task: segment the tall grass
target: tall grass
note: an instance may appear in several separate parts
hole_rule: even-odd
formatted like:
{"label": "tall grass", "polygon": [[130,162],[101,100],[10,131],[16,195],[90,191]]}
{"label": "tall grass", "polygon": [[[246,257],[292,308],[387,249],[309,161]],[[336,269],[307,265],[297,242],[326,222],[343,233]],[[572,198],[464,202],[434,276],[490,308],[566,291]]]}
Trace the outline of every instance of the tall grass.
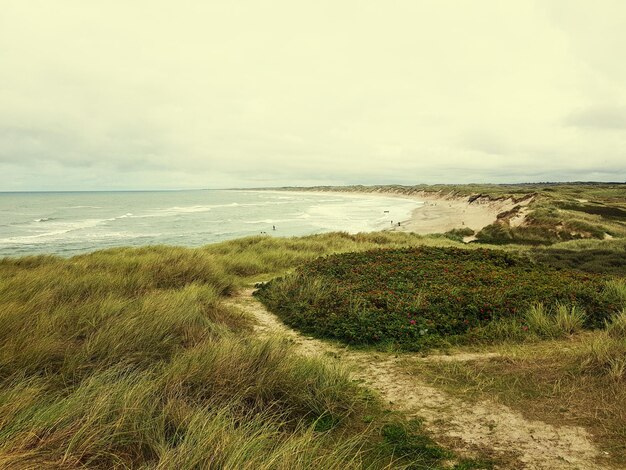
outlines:
{"label": "tall grass", "polygon": [[605,296],[607,297],[617,305],[621,306],[626,308],[626,278],[618,278],[607,281],[604,292]]}
{"label": "tall grass", "polygon": [[554,339],[568,337],[583,330],[585,323],[586,314],[578,305],[568,305],[556,302],[553,306],[549,307],[542,303],[534,303],[518,316],[497,319],[469,332],[466,338],[461,339],[463,344],[472,343],[512,342],[536,341],[540,339]]}
{"label": "tall grass", "polygon": [[581,352],[581,361],[583,368],[589,371],[607,375],[617,380],[626,379],[626,307],[606,321],[605,330],[588,343],[587,347]]}
{"label": "tall grass", "polygon": [[384,247],[389,248],[424,245],[433,246],[459,246],[459,243],[444,237],[436,236],[423,236],[406,232],[387,232],[351,234],[339,232],[333,233],[284,239],[264,236],[249,237],[207,246],[201,249],[208,254],[218,257],[223,268],[227,273],[235,275],[247,281],[256,280],[264,280],[286,272],[306,262],[319,257],[335,253],[363,251]]}
{"label": "tall grass", "polygon": [[[252,237],[194,249],[175,247],[118,248],[65,259],[49,256],[0,259],[0,468],[32,469],[45,468],[141,468],[145,469],[248,468],[261,469],[435,467],[448,455],[421,435],[413,453],[404,436],[400,441],[386,430],[397,428],[375,397],[351,381],[347,371],[328,358],[300,358],[289,344],[272,338],[262,341],[253,337],[250,318],[223,302],[243,284],[283,274],[303,262],[332,253],[418,245],[448,246],[457,243],[443,237],[423,237],[407,233],[349,234],[341,233],[289,239]],[[549,315],[562,331],[575,331],[578,311],[569,310]],[[607,329],[617,339],[623,320],[615,318]],[[309,285],[310,291],[332,295],[332,286]]]}
{"label": "tall grass", "polygon": [[610,320],[606,322],[606,330],[609,336],[618,339],[622,339],[626,340],[626,306],[621,311],[614,315]]}
{"label": "tall grass", "polygon": [[579,307],[575,305],[569,306],[560,303],[556,303],[552,311],[548,311],[542,303],[531,305],[524,315],[524,321],[527,326],[529,333],[545,338],[556,338],[570,335],[582,329],[584,324],[585,316],[585,312]]}
{"label": "tall grass", "polygon": [[[251,318],[227,306],[223,300],[251,278],[287,270],[300,261],[329,252],[422,242],[420,237],[400,234],[361,236],[340,234],[298,239],[274,239],[255,237],[197,249],[171,247],[119,248],[66,259],[44,256],[0,260],[0,468],[139,468],[170,469],[215,468],[400,468],[411,461],[397,459],[379,429],[388,421],[378,400],[351,381],[347,372],[329,359],[299,357],[290,344],[276,339],[258,340],[251,333]],[[434,465],[435,459],[414,459]]]}

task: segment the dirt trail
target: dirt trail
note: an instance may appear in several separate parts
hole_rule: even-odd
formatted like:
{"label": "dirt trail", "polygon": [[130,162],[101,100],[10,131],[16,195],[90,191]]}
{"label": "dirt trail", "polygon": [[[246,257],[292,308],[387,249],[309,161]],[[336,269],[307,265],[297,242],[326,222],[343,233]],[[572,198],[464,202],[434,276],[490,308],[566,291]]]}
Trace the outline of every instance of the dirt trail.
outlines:
{"label": "dirt trail", "polygon": [[[438,440],[460,452],[470,455],[477,449],[493,453],[504,462],[511,462],[502,468],[521,469],[598,469],[607,468],[598,463],[599,453],[583,428],[570,426],[553,426],[540,421],[530,421],[508,407],[492,402],[467,403],[419,380],[401,367],[402,358],[385,353],[354,351],[303,335],[286,326],[251,295],[254,289],[246,289],[231,301],[231,305],[241,308],[256,318],[257,322],[255,329],[261,335],[279,334],[293,341],[301,353],[308,356],[331,355],[353,367],[355,376],[374,389],[395,409],[408,415],[423,418],[426,426]],[[456,356],[432,356],[423,360],[469,360],[486,359],[494,355],[465,354]]]}

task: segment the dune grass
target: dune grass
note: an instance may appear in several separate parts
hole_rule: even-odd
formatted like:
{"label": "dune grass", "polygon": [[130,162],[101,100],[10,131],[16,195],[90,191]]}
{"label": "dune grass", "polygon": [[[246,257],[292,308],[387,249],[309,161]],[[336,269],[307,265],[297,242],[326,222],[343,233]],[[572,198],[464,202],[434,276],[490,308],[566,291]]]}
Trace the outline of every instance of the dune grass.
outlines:
{"label": "dune grass", "polygon": [[610,462],[618,468],[623,468],[626,462],[626,337],[623,333],[622,327],[626,314],[623,312],[613,320],[618,326],[608,323],[607,329],[581,333],[542,341],[516,343],[506,342],[488,348],[489,353],[498,353],[485,359],[464,362],[446,361],[405,361],[406,370],[468,401],[479,400],[495,400],[517,410],[529,419],[543,421],[557,426],[566,425],[582,427],[589,431],[606,462]]}
{"label": "dune grass", "polygon": [[247,237],[223,243],[208,245],[201,249],[206,253],[219,257],[221,264],[228,273],[238,276],[244,282],[265,281],[290,271],[304,263],[329,254],[364,251],[379,248],[396,248],[412,246],[460,246],[460,243],[442,236],[425,236],[404,232],[382,232],[351,234],[340,232],[303,237],[285,238],[277,238],[266,236]]}
{"label": "dune grass", "polygon": [[[433,443],[419,428],[405,424],[401,417],[387,413],[378,398],[351,380],[347,371],[330,358],[304,358],[295,353],[292,345],[276,338],[258,339],[251,334],[251,318],[228,307],[224,300],[251,279],[273,275],[324,253],[421,243],[423,238],[404,234],[347,235],[338,234],[293,239],[249,238],[196,249],[163,246],[113,249],[65,259],[49,256],[0,259],[0,468],[133,468],[152,469],[235,468],[262,469],[436,467],[453,456]],[[386,430],[390,426],[409,436],[401,442]],[[430,243],[449,243],[435,238]]]}
{"label": "dune grass", "polygon": [[[251,332],[252,319],[223,302],[242,286],[292,272],[298,266],[324,255],[384,248],[393,249],[418,246],[457,247],[461,244],[446,237],[393,232],[351,235],[342,233],[287,239],[251,237],[194,249],[161,246],[111,249],[66,259],[50,256],[0,259],[0,468],[131,468],[154,469],[229,468],[438,468],[456,458],[430,440],[419,425],[388,412],[372,393],[351,381],[347,371],[330,358],[311,359],[298,356],[291,345],[275,338],[259,340]],[[607,321],[606,340],[588,348],[577,360],[585,376],[617,381],[624,315],[617,313]],[[546,315],[569,335],[579,327],[580,312],[569,307],[560,312],[549,306]],[[605,287],[604,294],[615,302],[623,298],[622,285],[617,281]],[[458,460],[457,468],[484,468],[490,465]],[[310,295],[319,294],[321,286],[309,285]]]}
{"label": "dune grass", "polygon": [[508,321],[493,322],[489,328],[468,341],[474,353],[481,350],[496,354],[481,360],[463,362],[447,361],[405,361],[407,370],[467,400],[484,399],[497,400],[519,411],[530,419],[535,419],[558,425],[581,426],[590,431],[597,445],[608,461],[621,468],[626,464],[626,297],[624,293],[624,278],[606,281],[604,293],[621,307],[606,320],[603,328],[588,332],[581,328],[584,312],[557,304],[549,308],[541,304],[532,305],[523,315],[523,321]]}

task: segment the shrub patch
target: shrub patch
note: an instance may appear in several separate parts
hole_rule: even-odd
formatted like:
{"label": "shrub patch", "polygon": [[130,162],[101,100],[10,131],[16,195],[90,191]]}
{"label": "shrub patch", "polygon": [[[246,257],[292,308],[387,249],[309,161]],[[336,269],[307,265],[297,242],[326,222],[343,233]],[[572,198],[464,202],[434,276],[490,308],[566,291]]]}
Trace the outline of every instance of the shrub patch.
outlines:
{"label": "shrub patch", "polygon": [[550,267],[497,250],[420,247],[407,249],[378,250],[358,253],[347,253],[320,258],[298,269],[294,273],[266,284],[257,293],[260,299],[286,323],[310,333],[336,338],[355,344],[394,343],[405,349],[417,349],[440,344],[443,339],[450,340],[497,319],[519,317],[532,304],[538,302],[576,305],[586,310],[586,327],[602,326],[604,320],[615,308],[602,294],[604,278],[597,274]]}

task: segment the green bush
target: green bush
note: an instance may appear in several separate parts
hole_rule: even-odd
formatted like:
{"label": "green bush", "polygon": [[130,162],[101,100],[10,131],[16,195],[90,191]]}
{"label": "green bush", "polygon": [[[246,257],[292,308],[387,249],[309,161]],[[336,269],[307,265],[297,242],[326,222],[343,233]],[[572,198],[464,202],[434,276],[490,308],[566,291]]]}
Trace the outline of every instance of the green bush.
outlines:
{"label": "green bush", "polygon": [[605,318],[615,309],[603,294],[604,281],[601,276],[538,265],[505,252],[484,249],[468,250],[453,248],[421,247],[408,249],[382,250],[329,256],[305,265],[292,274],[265,285],[258,293],[261,300],[287,323],[308,332],[340,339],[353,344],[395,343],[406,349],[418,349],[441,343],[442,339],[450,340],[499,319],[514,318],[523,319],[524,312],[532,305],[538,302],[563,304],[555,314],[564,329],[576,329],[583,320],[579,307],[586,310],[585,327],[602,326]]}
{"label": "green bush", "polygon": [[455,241],[462,242],[465,237],[471,236],[475,234],[474,230],[468,227],[458,228],[450,230],[444,233],[444,236],[450,239]]}
{"label": "green bush", "polygon": [[510,244],[535,245],[549,245],[565,239],[568,240],[572,238],[566,234],[564,238],[562,233],[557,234],[552,227],[544,225],[531,225],[527,226],[511,227],[506,223],[496,222],[485,227],[476,234],[477,242],[481,243],[497,245]]}
{"label": "green bush", "polygon": [[618,244],[612,244],[602,241],[603,248],[579,249],[565,249],[561,248],[539,249],[534,249],[530,254],[534,260],[547,264],[557,268],[576,269],[589,272],[611,274],[626,276],[626,245],[622,243]]}

